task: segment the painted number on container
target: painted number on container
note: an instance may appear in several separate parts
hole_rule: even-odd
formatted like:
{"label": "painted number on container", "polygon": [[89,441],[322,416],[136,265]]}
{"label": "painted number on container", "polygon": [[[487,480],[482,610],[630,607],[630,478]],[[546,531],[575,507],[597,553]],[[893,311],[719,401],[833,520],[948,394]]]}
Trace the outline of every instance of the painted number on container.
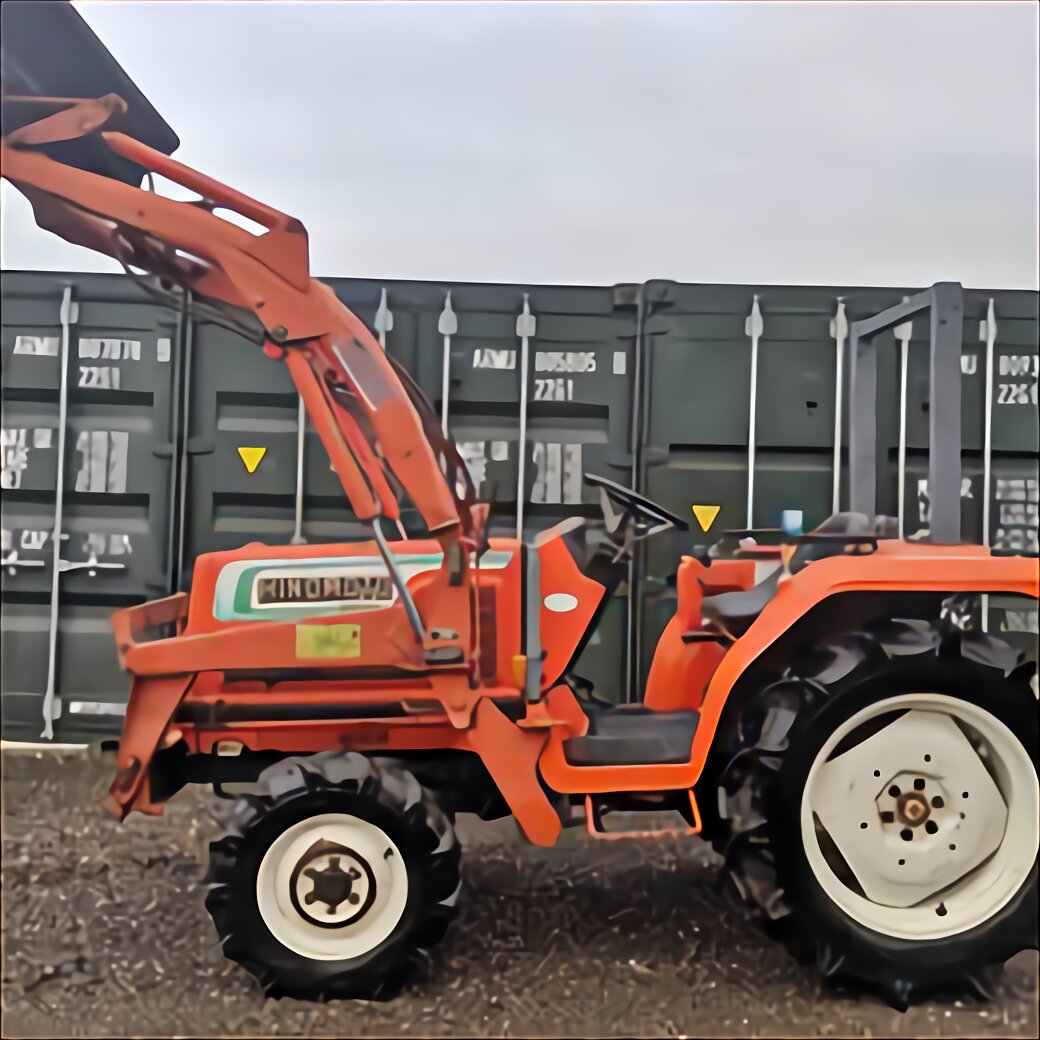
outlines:
{"label": "painted number on container", "polygon": [[28,465],[28,457],[29,451],[26,441],[26,429],[4,429],[0,435],[0,445],[2,445],[2,489],[16,489],[21,486],[22,476]]}
{"label": "painted number on container", "polygon": [[1040,374],[1040,355],[1032,354],[1004,355],[999,358],[999,376],[1004,377],[1025,377],[1029,381],[1017,382],[1002,382],[998,384],[998,394],[996,403],[1000,405],[1037,405],[1038,401],[1037,381]]}
{"label": "painted number on container", "polygon": [[[917,534],[926,536],[930,534],[931,503],[928,491],[928,478],[920,478],[917,482],[917,497],[920,528]],[[960,498],[965,499],[974,499],[972,478],[963,477],[961,481]]]}
{"label": "painted number on container", "polygon": [[541,504],[576,504],[581,502],[582,464],[582,445],[578,443],[535,442],[532,446],[532,458],[535,470],[535,480],[532,488],[531,502]]}
{"label": "painted number on container", "polygon": [[993,539],[994,548],[1012,551],[1038,552],[1038,507],[1040,503],[1040,482],[1033,478],[997,478],[994,498],[998,504],[998,525]]}
{"label": "painted number on container", "polygon": [[16,574],[18,566],[41,566],[43,561],[21,561],[19,555],[20,550],[30,553],[43,551],[50,537],[50,532],[46,530],[26,529],[13,529],[3,528],[0,532],[0,550],[3,554],[3,565],[8,568],[10,574]]}
{"label": "painted number on container", "polygon": [[[102,361],[122,361],[127,360],[138,361],[141,357],[141,340],[133,340],[98,338],[81,338],[78,342],[78,357],[82,359]],[[77,387],[86,389],[121,390],[121,369],[114,365],[79,365]]]}
{"label": "painted number on container", "polygon": [[76,477],[75,490],[79,492],[102,493],[122,493],[126,492],[129,433],[124,431],[102,431],[82,431],[77,435],[76,450],[80,456],[80,465]]}
{"label": "painted number on container", "polygon": [[596,371],[596,357],[594,351],[537,351],[535,359],[535,372],[558,373],[562,372],[573,373],[592,373]]}
{"label": "painted number on container", "polygon": [[[581,504],[582,444],[534,441],[530,446],[534,475],[530,501],[537,504]],[[505,463],[510,458],[510,442],[503,440],[458,442],[457,446],[475,486],[480,490],[488,479],[488,463]],[[495,497],[494,488],[482,488],[487,497]]]}
{"label": "painted number on container", "polygon": [[80,365],[78,387],[92,389],[120,389],[120,381],[121,373],[119,368],[115,366],[84,366]]}
{"label": "painted number on container", "polygon": [[133,552],[130,536],[126,534],[111,532],[87,532],[84,538],[82,548],[84,554],[97,558],[104,556],[122,556]]}
{"label": "painted number on container", "polygon": [[141,354],[141,341],[137,340],[107,339],[97,338],[81,338],[78,342],[78,354],[79,358],[107,360],[140,360]]}
{"label": "painted number on container", "polygon": [[0,431],[0,487],[6,490],[15,490],[21,487],[24,473],[28,469],[30,453],[35,449],[50,449],[53,442],[53,430],[47,427],[42,428],[8,428]]}
{"label": "painted number on container", "polygon": [[534,401],[573,401],[573,379],[560,377],[549,379],[535,379],[535,386]]}
{"label": "painted number on container", "polygon": [[473,369],[514,370],[516,366],[516,349],[499,349],[498,348],[475,348],[473,356]]}
{"label": "painted number on container", "polygon": [[509,456],[509,442],[502,440],[472,441],[458,442],[457,447],[466,465],[474,485],[479,491],[487,480],[487,468],[489,460],[496,462],[505,462]]}
{"label": "painted number on container", "polygon": [[[537,351],[535,359],[535,371],[539,373],[568,373],[574,375],[592,374],[597,372],[597,359],[594,351]],[[560,402],[574,400],[574,382],[572,378],[561,376],[550,378],[536,378],[534,382],[534,400]]]}
{"label": "painted number on container", "polygon": [[18,335],[15,341],[14,354],[57,357],[59,353],[60,341],[58,337],[50,336]]}
{"label": "painted number on container", "polygon": [[19,547],[27,551],[40,551],[45,548],[47,541],[50,536],[50,532],[46,530],[34,529],[23,529],[20,534],[19,543]]}
{"label": "painted number on container", "polygon": [[1011,383],[1003,383],[999,384],[997,404],[1026,404],[1038,405],[1037,383],[1029,384],[1021,383],[1017,384]]}

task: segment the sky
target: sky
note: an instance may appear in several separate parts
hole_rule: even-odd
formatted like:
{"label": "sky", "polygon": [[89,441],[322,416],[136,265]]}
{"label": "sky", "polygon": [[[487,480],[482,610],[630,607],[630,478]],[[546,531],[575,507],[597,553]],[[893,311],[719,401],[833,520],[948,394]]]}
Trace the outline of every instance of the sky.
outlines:
{"label": "sky", "polygon": [[[77,2],[77,9],[182,139],[177,158],[303,220],[309,233],[315,275],[531,283],[609,284],[658,278],[700,282],[915,286],[951,279],[976,288],[1037,288],[1037,59],[1038,5],[1031,3],[820,4],[137,3]],[[116,264],[35,228],[27,202],[4,183],[1,263],[8,269],[119,270]]]}

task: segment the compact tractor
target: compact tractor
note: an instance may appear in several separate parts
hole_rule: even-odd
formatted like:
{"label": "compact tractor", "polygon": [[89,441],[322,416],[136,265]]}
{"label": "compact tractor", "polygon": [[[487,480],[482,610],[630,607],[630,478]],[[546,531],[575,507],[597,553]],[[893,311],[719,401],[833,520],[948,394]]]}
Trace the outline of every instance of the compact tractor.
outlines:
{"label": "compact tractor", "polygon": [[[299,221],[196,172],[120,129],[131,124],[126,102],[111,94],[89,98],[4,98],[3,175],[29,198],[40,227],[113,257],[160,298],[186,295],[209,319],[254,336],[268,363],[286,365],[352,508],[371,538],[346,544],[249,545],[196,558],[190,590],[115,613],[116,649],[133,682],[107,806],[120,820],[133,811],[156,815],[185,783],[208,783],[231,800],[227,832],[211,844],[208,906],[225,951],[274,993],[316,998],[389,996],[419,954],[443,937],[461,889],[454,814],[511,815],[528,841],[548,847],[575,823],[601,837],[609,813],[674,810],[724,857],[726,875],[766,929],[823,973],[880,990],[896,1007],[934,987],[982,980],[990,967],[1037,943],[1038,711],[1034,661],[964,621],[966,603],[987,594],[1038,598],[1037,559],[959,543],[960,287],[942,283],[879,316],[852,324],[849,348],[849,506],[810,534],[767,546],[733,538],[683,557],[677,573],[677,610],[662,634],[639,702],[609,705],[571,672],[640,541],[687,522],[635,491],[591,474],[605,513],[598,546],[580,570],[570,543],[582,519],[565,520],[529,541],[488,536],[488,506],[477,501],[467,468],[414,381],[328,287],[308,274],[308,236]],[[922,310],[932,315],[931,541],[903,542],[875,511],[876,335]],[[178,202],[139,187],[144,172],[165,177],[198,197]],[[403,537],[402,502],[422,515],[425,537]],[[265,229],[254,235],[220,213],[238,214]]]}

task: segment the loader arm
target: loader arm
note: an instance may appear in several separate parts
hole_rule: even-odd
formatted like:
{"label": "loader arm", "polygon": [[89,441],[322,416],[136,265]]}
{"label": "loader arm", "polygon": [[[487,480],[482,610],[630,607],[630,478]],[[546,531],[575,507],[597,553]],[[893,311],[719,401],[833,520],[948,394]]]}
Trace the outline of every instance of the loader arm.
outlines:
{"label": "loader arm", "polygon": [[[285,362],[355,513],[362,521],[399,520],[400,510],[383,465],[394,475],[433,535],[448,543],[474,535],[473,485],[453,443],[429,435],[435,425],[419,413],[430,406],[406,384],[364,323],[340,302],[330,288],[309,275],[307,232],[300,222],[217,181],[124,134],[101,130],[110,117],[126,109],[118,96],[97,99],[5,99],[5,104],[23,102],[54,109],[48,114],[11,132],[2,143],[2,174],[30,199],[38,224],[69,241],[114,257],[130,271],[143,270],[161,283],[251,314],[263,331],[265,354]],[[177,201],[52,158],[39,149],[94,134],[111,153],[198,194],[196,201]],[[257,236],[217,214],[222,207],[266,228]],[[460,553],[445,553],[457,562]]]}

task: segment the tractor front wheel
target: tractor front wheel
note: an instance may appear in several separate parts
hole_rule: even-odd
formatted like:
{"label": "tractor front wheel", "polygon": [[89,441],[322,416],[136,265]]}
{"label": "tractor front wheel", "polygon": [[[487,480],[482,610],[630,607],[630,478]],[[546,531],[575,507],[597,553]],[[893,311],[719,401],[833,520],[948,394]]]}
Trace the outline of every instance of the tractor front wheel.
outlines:
{"label": "tractor front wheel", "polygon": [[342,997],[385,998],[395,993],[422,951],[441,939],[453,914],[459,887],[459,848],[450,819],[409,772],[361,756],[332,752],[286,759],[264,771],[254,788],[233,802],[229,832],[210,845],[210,889],[206,901],[227,955],[256,976],[270,995],[318,999]]}
{"label": "tractor front wheel", "polygon": [[838,637],[802,656],[781,680],[750,700],[735,731],[742,735],[719,779],[720,824],[716,842],[735,887],[768,927],[803,960],[814,960],[825,976],[847,979],[881,991],[893,1006],[904,1008],[916,993],[967,981],[984,991],[989,970],[1023,948],[1037,947],[1037,861],[1040,794],[1037,778],[1037,698],[1030,684],[1036,669],[998,639],[915,622],[901,622]]}

